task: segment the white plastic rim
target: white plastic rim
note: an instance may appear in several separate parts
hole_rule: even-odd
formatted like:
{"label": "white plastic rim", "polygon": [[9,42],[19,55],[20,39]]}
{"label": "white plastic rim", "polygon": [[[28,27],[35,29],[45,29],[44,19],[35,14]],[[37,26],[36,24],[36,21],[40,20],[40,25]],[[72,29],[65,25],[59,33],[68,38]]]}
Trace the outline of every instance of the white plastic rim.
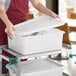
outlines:
{"label": "white plastic rim", "polygon": [[46,15],[45,16],[39,17],[25,22],[18,24],[15,26],[16,30],[15,33],[19,35],[26,35],[30,34],[41,31],[50,29],[56,27],[63,25],[65,22],[64,21],[53,18]]}

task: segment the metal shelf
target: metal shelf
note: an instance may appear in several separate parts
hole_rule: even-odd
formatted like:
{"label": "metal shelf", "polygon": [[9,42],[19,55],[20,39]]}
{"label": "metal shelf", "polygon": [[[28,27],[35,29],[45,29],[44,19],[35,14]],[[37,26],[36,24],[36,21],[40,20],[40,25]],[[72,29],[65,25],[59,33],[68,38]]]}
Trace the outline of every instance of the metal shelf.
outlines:
{"label": "metal shelf", "polygon": [[[70,49],[71,49],[70,45],[67,45],[67,46],[64,44],[62,49],[58,49],[46,52],[37,53],[33,54],[29,54],[23,55],[19,53],[14,50],[10,49],[6,46],[5,45],[2,49],[9,53],[14,55],[15,57],[16,55],[17,60],[17,64],[15,66],[17,67],[16,76],[20,76],[20,69],[21,65],[20,67],[21,59],[31,58],[34,57],[47,56],[48,57],[50,55],[62,53],[67,53],[67,55],[70,55],[71,54]],[[70,73],[71,69],[71,61],[70,57],[68,61],[69,69],[68,67]],[[8,57],[7,59],[9,59]],[[71,76],[71,74],[69,75]]]}

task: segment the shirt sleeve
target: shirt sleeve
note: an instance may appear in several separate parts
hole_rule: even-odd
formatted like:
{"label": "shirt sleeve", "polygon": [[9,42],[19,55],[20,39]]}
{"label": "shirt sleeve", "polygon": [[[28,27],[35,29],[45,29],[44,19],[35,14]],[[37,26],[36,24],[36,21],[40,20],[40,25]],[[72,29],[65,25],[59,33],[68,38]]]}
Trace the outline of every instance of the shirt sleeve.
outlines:
{"label": "shirt sleeve", "polygon": [[5,2],[6,0],[0,0],[0,2],[6,3]]}

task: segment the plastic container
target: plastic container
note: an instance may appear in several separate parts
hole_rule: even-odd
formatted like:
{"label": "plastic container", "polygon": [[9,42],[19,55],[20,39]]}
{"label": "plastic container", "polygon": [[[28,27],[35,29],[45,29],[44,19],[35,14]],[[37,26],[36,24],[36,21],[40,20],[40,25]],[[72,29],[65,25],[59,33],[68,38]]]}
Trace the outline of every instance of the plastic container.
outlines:
{"label": "plastic container", "polygon": [[[24,63],[23,61],[21,65],[22,67],[20,68],[21,72],[20,70],[20,76],[52,76],[50,75],[55,76],[62,76],[63,66],[57,62],[53,61],[49,59],[36,59],[38,60],[28,61]],[[9,71],[10,75],[11,76],[16,76],[16,72],[14,71],[16,71],[16,67],[7,65],[8,66],[6,66]]]}
{"label": "plastic container", "polygon": [[[36,19],[35,19],[22,23],[19,24],[15,26],[17,30],[18,31],[14,32],[14,36],[13,40],[10,40],[8,37],[8,44],[9,48],[13,49],[14,50],[19,53],[24,55],[29,54],[44,52],[56,50],[60,50],[62,48],[62,44],[63,36],[64,32],[56,29],[51,29],[52,28],[60,25],[64,23],[60,20],[57,20],[48,16],[42,16],[44,17],[40,17]],[[37,33],[35,32],[39,33],[33,36],[32,35],[33,33]],[[43,32],[45,33],[41,32],[40,34],[40,31],[45,31],[47,32]],[[52,30],[47,31],[45,30],[47,30],[50,29]],[[56,23],[54,22],[58,22],[58,24]],[[51,21],[52,19],[52,23]]]}
{"label": "plastic container", "polygon": [[48,33],[41,35],[38,33],[40,35],[32,36],[26,36],[28,37],[24,36],[25,37],[15,36],[13,39],[13,40],[8,39],[9,48],[10,48],[21,54],[26,55],[27,54],[31,54],[45,52],[56,50],[60,50],[62,47],[63,33],[65,33],[59,30],[52,29],[50,32],[51,33]]}

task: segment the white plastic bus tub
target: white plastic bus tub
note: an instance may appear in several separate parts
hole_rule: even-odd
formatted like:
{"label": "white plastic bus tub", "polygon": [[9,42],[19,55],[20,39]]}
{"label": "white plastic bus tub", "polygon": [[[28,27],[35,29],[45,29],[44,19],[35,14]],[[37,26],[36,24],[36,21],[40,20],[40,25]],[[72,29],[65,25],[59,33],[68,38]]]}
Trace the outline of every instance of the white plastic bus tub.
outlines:
{"label": "white plastic bus tub", "polygon": [[[31,20],[18,24],[15,26],[16,30],[14,33],[14,37],[13,40],[10,40],[8,37],[8,45],[10,49],[12,49],[17,52],[24,55],[29,54],[37,53],[54,50],[56,49],[57,50],[61,49],[62,45],[63,32],[55,29],[51,30],[49,31],[51,32],[44,32],[44,33],[40,31],[45,31],[50,29],[54,27],[60,26],[60,25],[64,24],[64,22],[60,20],[50,17],[45,15],[46,16],[44,16]],[[33,33],[35,33],[38,32],[38,34],[33,36]]]}
{"label": "white plastic bus tub", "polygon": [[[36,59],[38,60],[33,60],[25,62],[22,62],[21,66],[22,66],[20,69],[20,76],[62,76],[63,66],[64,65],[59,64],[59,63],[49,59]],[[10,76],[16,76],[16,72],[14,71],[16,71],[16,67],[12,66],[6,65],[7,69],[9,70]]]}
{"label": "white plastic bus tub", "polygon": [[39,35],[33,36],[14,36],[13,40],[10,40],[8,37],[8,42],[9,48],[10,48],[19,53],[24,55],[28,54],[32,54],[37,53],[46,52],[56,50],[60,50],[62,48],[63,34],[65,32],[56,29],[52,29],[48,32],[50,33],[46,33],[45,35],[45,33],[42,35],[41,36],[38,32]]}

